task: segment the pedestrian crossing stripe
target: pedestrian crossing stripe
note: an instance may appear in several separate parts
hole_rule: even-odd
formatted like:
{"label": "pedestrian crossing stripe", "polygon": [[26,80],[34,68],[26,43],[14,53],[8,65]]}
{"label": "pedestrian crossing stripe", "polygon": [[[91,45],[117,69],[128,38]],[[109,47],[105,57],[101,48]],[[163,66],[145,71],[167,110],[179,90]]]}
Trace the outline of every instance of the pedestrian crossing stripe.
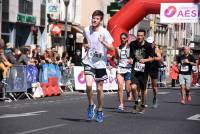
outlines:
{"label": "pedestrian crossing stripe", "polygon": [[171,92],[158,92],[158,94],[163,95],[169,94]]}
{"label": "pedestrian crossing stripe", "polygon": [[187,119],[187,120],[191,120],[200,121],[200,114],[197,114],[192,116],[188,118]]}

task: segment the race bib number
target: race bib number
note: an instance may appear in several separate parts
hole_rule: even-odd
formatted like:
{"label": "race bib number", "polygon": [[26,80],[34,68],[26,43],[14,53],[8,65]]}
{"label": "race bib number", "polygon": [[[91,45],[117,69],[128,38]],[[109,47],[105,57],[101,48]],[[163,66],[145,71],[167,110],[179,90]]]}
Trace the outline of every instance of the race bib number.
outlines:
{"label": "race bib number", "polygon": [[134,70],[140,72],[144,72],[145,68],[145,64],[137,62],[136,61],[134,68]]}
{"label": "race bib number", "polygon": [[189,71],[189,66],[181,66],[181,70],[182,72],[186,72]]}
{"label": "race bib number", "polygon": [[118,67],[117,69],[117,73],[124,74],[128,72],[130,70],[126,68],[122,68]]}
{"label": "race bib number", "polygon": [[99,53],[93,50],[89,51],[88,55],[90,59],[92,59],[93,62],[96,62],[102,59],[103,58],[102,53]]}

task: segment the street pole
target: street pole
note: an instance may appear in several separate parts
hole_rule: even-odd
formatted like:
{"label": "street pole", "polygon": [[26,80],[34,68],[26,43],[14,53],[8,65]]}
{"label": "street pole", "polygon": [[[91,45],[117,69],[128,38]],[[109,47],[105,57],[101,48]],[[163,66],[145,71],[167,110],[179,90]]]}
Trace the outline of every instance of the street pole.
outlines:
{"label": "street pole", "polygon": [[0,0],[0,37],[1,39],[1,35],[2,29],[1,31],[2,27],[1,29],[2,25],[2,0]]}
{"label": "street pole", "polygon": [[67,32],[67,18],[68,14],[67,16],[68,12],[68,7],[70,0],[63,0],[65,5],[65,29],[64,42],[64,48],[66,51],[67,39],[67,35],[68,37]]}

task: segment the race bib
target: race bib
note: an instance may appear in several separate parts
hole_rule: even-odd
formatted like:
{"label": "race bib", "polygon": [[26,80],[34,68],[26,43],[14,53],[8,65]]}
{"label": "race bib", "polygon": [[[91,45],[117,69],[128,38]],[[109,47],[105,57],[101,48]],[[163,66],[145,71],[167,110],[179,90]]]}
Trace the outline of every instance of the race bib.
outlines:
{"label": "race bib", "polygon": [[90,52],[89,50],[88,57],[94,62],[96,62],[102,59],[103,57],[102,53],[98,53],[97,51],[91,50]]}
{"label": "race bib", "polygon": [[185,65],[187,66],[183,66],[182,64],[181,68],[181,72],[185,72],[189,71],[189,66]]}
{"label": "race bib", "polygon": [[136,61],[134,68],[134,70],[140,72],[144,72],[145,68],[145,64],[137,62]]}
{"label": "race bib", "polygon": [[117,69],[117,73],[124,74],[128,72],[129,72],[130,69],[126,68],[124,68],[118,67]]}

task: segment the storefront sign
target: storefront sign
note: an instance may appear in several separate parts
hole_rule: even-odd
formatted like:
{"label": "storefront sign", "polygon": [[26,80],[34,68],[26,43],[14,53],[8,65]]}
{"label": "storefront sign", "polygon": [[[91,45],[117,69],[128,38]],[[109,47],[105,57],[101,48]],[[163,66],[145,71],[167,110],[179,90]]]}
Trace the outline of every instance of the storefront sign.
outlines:
{"label": "storefront sign", "polygon": [[56,14],[54,13],[59,14],[60,10],[60,5],[57,3],[47,3],[46,10],[47,14]]}
{"label": "storefront sign", "polygon": [[23,23],[36,24],[36,17],[29,15],[27,15],[19,13],[17,16],[17,21]]}
{"label": "storefront sign", "polygon": [[200,8],[199,10],[200,4],[196,3],[161,3],[160,18],[161,23],[195,23],[199,22],[200,18]]}

